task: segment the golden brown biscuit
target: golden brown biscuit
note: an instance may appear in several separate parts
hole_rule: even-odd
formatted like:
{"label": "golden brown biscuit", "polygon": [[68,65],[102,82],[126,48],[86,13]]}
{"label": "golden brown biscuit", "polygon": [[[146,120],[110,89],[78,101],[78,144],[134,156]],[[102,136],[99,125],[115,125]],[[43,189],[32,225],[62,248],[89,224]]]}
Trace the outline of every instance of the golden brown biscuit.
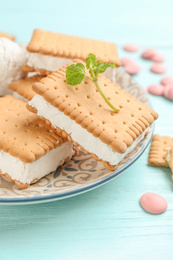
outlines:
{"label": "golden brown biscuit", "polygon": [[27,47],[27,51],[34,53],[34,52],[42,54],[60,57],[73,59],[78,58],[84,61],[86,61],[89,53],[92,53],[96,55],[99,61],[106,63],[111,62],[115,62],[117,67],[121,65],[120,60],[118,56],[117,49],[116,45],[114,43],[97,40],[90,39],[73,36],[41,30],[42,29],[35,29],[31,40]]}
{"label": "golden brown biscuit", "polygon": [[10,83],[8,87],[9,87],[9,89],[17,93],[24,98],[28,100],[31,100],[35,94],[35,93],[32,89],[33,82],[34,83],[40,81],[40,80],[45,77],[41,75],[35,75],[31,77],[27,77]]}
{"label": "golden brown biscuit", "polygon": [[54,132],[52,132],[52,129],[42,120],[36,115],[30,112],[26,108],[26,102],[17,99],[10,95],[8,95],[0,98],[0,116],[1,120],[0,129],[0,149],[11,154],[12,156],[17,157],[22,161],[26,163],[31,163],[36,159],[42,156],[47,152],[58,146],[57,140],[60,144],[64,141]]}
{"label": "golden brown biscuit", "polygon": [[148,161],[150,165],[157,166],[169,167],[168,163],[166,157],[167,159],[168,148],[173,147],[173,138],[166,136],[154,135],[152,139],[151,147],[150,148],[149,157]]}

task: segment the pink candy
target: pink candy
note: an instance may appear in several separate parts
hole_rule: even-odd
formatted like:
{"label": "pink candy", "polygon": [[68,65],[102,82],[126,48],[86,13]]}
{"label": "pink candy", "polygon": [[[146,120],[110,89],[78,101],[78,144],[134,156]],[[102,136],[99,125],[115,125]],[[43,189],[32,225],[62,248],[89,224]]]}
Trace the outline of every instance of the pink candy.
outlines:
{"label": "pink candy", "polygon": [[151,62],[152,61],[157,62],[163,62],[165,59],[163,55],[156,53],[154,54],[150,57]]}
{"label": "pink candy", "polygon": [[157,53],[155,49],[148,49],[142,53],[141,57],[145,59],[148,59],[155,62],[163,62],[165,60],[164,56],[158,53]]}
{"label": "pink candy", "polygon": [[132,59],[127,57],[125,57],[121,59],[121,62],[122,66],[125,66],[129,64],[133,64],[136,62]]}
{"label": "pink candy", "polygon": [[150,60],[155,62],[157,62],[153,64],[150,70],[151,70],[151,72],[158,74],[162,74],[166,72],[166,68],[161,64],[159,63],[162,62],[165,60],[164,56],[158,53],[157,53],[155,49],[148,49],[144,51],[141,56],[142,58]]}
{"label": "pink candy", "polygon": [[154,63],[151,68],[151,70],[150,68],[151,72],[158,74],[164,74],[166,72],[166,68],[161,64],[159,63]]}
{"label": "pink candy", "polygon": [[133,59],[126,57],[121,59],[122,66],[124,66],[126,72],[130,74],[130,75],[134,75],[138,73],[141,69],[136,63]]}
{"label": "pink candy", "polygon": [[146,193],[143,195],[142,196],[140,200],[140,203],[143,209],[150,213],[155,214],[160,214],[167,210],[168,205],[166,200],[161,196],[155,193]]}
{"label": "pink candy", "polygon": [[141,57],[145,59],[151,59],[152,56],[156,54],[156,51],[153,49],[148,49],[142,53]]}
{"label": "pink candy", "polygon": [[138,46],[134,44],[127,44],[123,47],[125,51],[132,52],[137,52],[139,50],[139,46]]}
{"label": "pink candy", "polygon": [[173,82],[171,83],[166,85],[154,84],[149,86],[147,90],[148,93],[159,96],[163,96],[167,98],[168,99],[173,101]]}
{"label": "pink candy", "polygon": [[173,85],[173,77],[164,77],[161,81],[162,86],[163,85],[166,85],[172,83]]}
{"label": "pink candy", "polygon": [[138,73],[141,69],[137,64],[127,64],[125,67],[125,71],[131,75],[134,75]]}
{"label": "pink candy", "polygon": [[148,88],[148,93],[159,96],[162,96],[164,92],[164,87],[162,85],[156,84],[152,84],[154,85],[150,85]]}
{"label": "pink candy", "polygon": [[169,84],[164,87],[164,94],[163,92],[164,97],[166,97],[168,99],[173,101],[173,83],[171,84]]}

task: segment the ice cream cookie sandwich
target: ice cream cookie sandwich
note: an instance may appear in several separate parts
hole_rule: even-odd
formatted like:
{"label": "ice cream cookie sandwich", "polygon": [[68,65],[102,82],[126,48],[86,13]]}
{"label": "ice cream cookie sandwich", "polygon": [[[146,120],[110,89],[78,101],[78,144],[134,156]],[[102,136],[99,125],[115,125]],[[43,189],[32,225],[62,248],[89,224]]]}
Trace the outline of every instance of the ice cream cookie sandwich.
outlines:
{"label": "ice cream cookie sandwich", "polygon": [[71,86],[66,83],[66,67],[64,67],[49,75],[38,83],[33,83],[33,89],[36,94],[33,99],[29,102],[29,109],[45,119],[55,128],[56,128],[58,133],[72,141],[92,155],[94,159],[102,161],[105,167],[110,170],[114,170],[122,159],[135,148],[136,145],[143,139],[148,128],[158,116],[155,111],[147,107],[142,103],[122,89],[113,82],[102,75],[99,75],[98,80],[99,85],[103,92],[113,105],[121,110],[117,113],[115,112],[109,107],[96,88],[94,83],[86,76],[81,83],[75,86]]}
{"label": "ice cream cookie sandwich", "polygon": [[74,152],[72,143],[62,139],[55,131],[36,115],[26,109],[26,103],[10,95],[8,95],[0,98],[0,118],[1,122],[0,127],[0,174],[15,182],[15,184],[21,188],[27,188],[32,183],[34,183],[44,176],[55,170],[58,166],[63,164],[67,160],[71,158]]}
{"label": "ice cream cookie sandwich", "polygon": [[[75,58],[82,59],[80,60],[86,61],[88,54],[91,53],[95,54],[100,61],[108,63],[109,62],[115,62],[117,67],[121,64],[118,56],[116,44],[112,43],[103,41],[84,38],[73,36],[57,33],[37,29],[34,30],[32,38],[30,42],[27,47],[29,53],[29,57],[27,63],[23,68],[26,72],[31,72],[35,71],[47,75],[51,72],[55,71],[70,62]],[[110,68],[111,72],[115,69]],[[107,73],[111,74],[108,69]]]}

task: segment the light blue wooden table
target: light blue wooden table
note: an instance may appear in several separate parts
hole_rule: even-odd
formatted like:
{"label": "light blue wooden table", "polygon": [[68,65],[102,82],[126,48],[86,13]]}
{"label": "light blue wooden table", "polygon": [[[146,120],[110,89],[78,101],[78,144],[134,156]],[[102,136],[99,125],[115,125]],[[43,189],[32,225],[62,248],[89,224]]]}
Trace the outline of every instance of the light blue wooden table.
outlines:
{"label": "light blue wooden table", "polygon": [[[173,243],[173,189],[170,169],[147,166],[148,148],[138,161],[117,178],[99,188],[84,194],[65,200],[35,205],[11,206],[0,206],[0,260],[46,259],[75,260],[81,259],[104,260],[139,260],[162,260],[173,259],[172,247]],[[122,49],[122,45],[127,42],[135,42],[141,46],[140,52],[147,47],[155,47],[167,58],[165,64],[168,69],[166,75],[173,75],[173,40],[172,33],[173,19],[172,15],[173,1],[169,0],[162,1],[152,0],[141,1],[133,0],[82,1],[78,0],[68,1],[15,1],[1,1],[0,14],[0,29],[16,35],[18,42],[28,42],[35,27],[39,28],[93,38],[116,42],[119,47],[119,53],[121,57],[128,55],[136,59],[143,69],[135,78],[141,86],[146,87],[152,83],[158,83],[162,76],[155,75],[149,72],[151,62],[140,60],[139,54],[127,54]],[[156,124],[155,133],[173,136],[173,103],[161,97],[149,96],[155,109],[159,114],[159,118]],[[144,192],[156,192],[165,197],[168,202],[168,209],[164,214],[155,216],[146,213],[139,207],[139,199]]]}

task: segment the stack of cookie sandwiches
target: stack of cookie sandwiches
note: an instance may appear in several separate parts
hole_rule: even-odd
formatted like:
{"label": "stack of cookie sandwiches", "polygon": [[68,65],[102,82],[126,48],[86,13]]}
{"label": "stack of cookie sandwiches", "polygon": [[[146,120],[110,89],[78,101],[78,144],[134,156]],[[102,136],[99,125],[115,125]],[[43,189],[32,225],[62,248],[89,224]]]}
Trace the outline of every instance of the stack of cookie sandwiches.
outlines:
{"label": "stack of cookie sandwiches", "polygon": [[[32,85],[58,69],[76,57],[86,60],[87,55],[89,51],[94,52],[98,55],[101,60],[109,62],[115,61],[119,67],[120,63],[115,44],[99,41],[86,39],[40,30],[35,30],[32,37],[31,41],[27,47],[28,53],[24,49],[8,40],[4,40],[4,37],[14,41],[14,37],[1,33],[0,37],[3,37],[2,43],[7,42],[9,46],[3,47],[2,51],[7,48],[3,55],[8,52],[11,46],[15,44],[14,54],[8,57],[3,58],[4,62],[12,64],[10,59],[15,56],[13,69],[19,67],[18,65],[22,57],[22,62],[18,70],[22,76],[8,80],[8,90],[5,85],[2,95],[11,91],[14,97],[9,95],[0,98],[0,103],[1,109],[0,114],[3,124],[1,124],[0,147],[0,155],[1,159],[0,168],[0,174],[13,181],[21,188],[26,188],[31,184],[36,182],[41,178],[54,170],[72,157],[77,151],[72,142],[62,136],[42,119],[38,116],[26,109],[26,102],[30,100],[34,97],[35,93],[32,88]],[[113,69],[109,71],[109,75],[113,76]],[[10,75],[7,70],[4,74]],[[12,74],[17,75],[16,71]],[[23,65],[23,72],[21,69]],[[26,73],[29,73],[26,77]]]}
{"label": "stack of cookie sandwiches", "polygon": [[102,97],[96,86],[90,77],[84,76],[83,81],[75,86],[67,85],[66,70],[71,65],[76,65],[79,61],[87,72],[86,63],[85,63],[89,53],[94,53],[99,61],[100,68],[106,63],[115,63],[116,67],[120,66],[120,62],[115,44],[102,41],[88,39],[40,30],[36,29],[34,32],[31,40],[27,47],[27,60],[23,68],[25,72],[34,74],[10,83],[9,88],[13,93],[15,97],[9,95],[0,98],[0,104],[1,108],[0,113],[1,122],[0,147],[0,166],[1,174],[12,180],[21,188],[25,188],[47,174],[53,171],[60,165],[71,158],[76,152],[76,146],[88,153],[96,160],[101,161],[106,168],[111,171],[116,169],[117,165],[122,161],[125,156],[132,151],[135,147],[144,137],[148,128],[158,116],[156,112],[149,108],[126,92],[112,80],[116,69],[112,68],[101,75],[98,75],[97,82],[107,98],[112,104],[118,108],[118,112],[114,111]]}

